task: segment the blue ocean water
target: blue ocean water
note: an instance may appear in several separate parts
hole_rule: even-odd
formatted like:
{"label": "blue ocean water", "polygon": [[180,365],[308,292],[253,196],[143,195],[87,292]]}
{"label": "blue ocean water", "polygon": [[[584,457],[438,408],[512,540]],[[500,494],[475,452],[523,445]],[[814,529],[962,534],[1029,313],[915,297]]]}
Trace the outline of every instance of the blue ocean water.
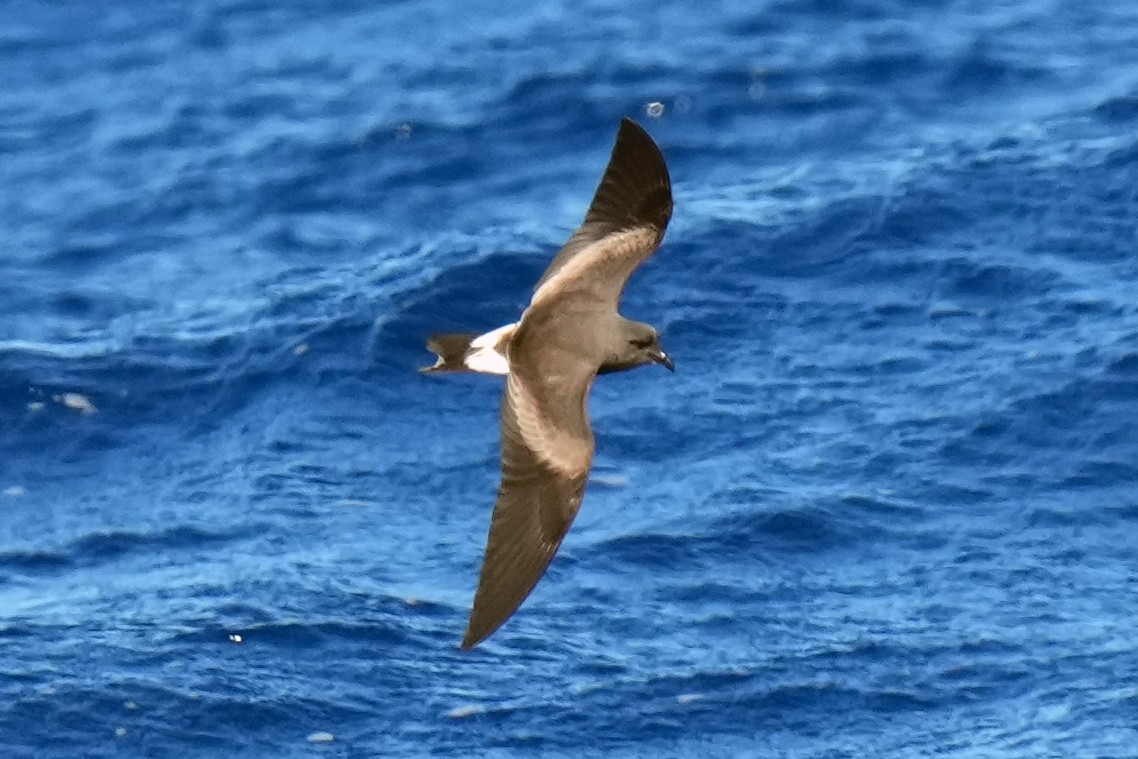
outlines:
{"label": "blue ocean water", "polygon": [[[1133,757],[1138,748],[1138,5],[1004,0],[510,3],[368,2],[28,3],[10,1],[0,23],[0,755],[7,757],[293,757],[450,756]],[[474,653],[459,652],[497,483],[497,380],[419,377],[430,331],[489,329],[517,318],[548,259],[583,215],[622,115],[637,117],[664,149],[675,181],[675,217],[662,249],[628,287],[624,312],[659,326],[677,373],[643,370],[599,379],[590,405],[599,455],[582,513],[548,575],[515,618]]]}

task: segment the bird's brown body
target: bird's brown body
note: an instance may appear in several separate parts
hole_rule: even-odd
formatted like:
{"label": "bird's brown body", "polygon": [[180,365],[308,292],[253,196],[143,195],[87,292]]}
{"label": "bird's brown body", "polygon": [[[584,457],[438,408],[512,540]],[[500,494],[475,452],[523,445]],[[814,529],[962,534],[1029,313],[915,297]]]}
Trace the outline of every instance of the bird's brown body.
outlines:
{"label": "bird's brown body", "polygon": [[468,335],[437,336],[427,345],[439,355],[439,362],[425,371],[474,370],[507,375],[501,414],[502,479],[491,522],[484,561],[463,648],[467,650],[486,638],[513,614],[541,578],[579,510],[594,451],[594,439],[587,411],[587,397],[597,374],[623,370],[650,363],[673,364],[660,347],[656,331],[649,325],[625,319],[618,312],[619,299],[630,274],[658,248],[673,210],[670,181],[662,155],[649,136],[631,120],[623,120],[609,162],[584,221],[551,262],[519,322],[478,338]]}

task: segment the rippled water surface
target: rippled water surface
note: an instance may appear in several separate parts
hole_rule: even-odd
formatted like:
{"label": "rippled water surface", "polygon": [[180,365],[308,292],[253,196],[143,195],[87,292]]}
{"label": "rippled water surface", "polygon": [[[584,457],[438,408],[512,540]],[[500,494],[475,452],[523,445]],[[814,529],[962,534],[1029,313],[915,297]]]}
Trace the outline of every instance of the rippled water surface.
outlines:
{"label": "rippled water surface", "polygon": [[[901,1],[706,3],[339,3],[212,0],[183,5],[3,2],[0,59],[0,752],[4,757],[737,756],[1129,757],[1138,754],[1138,11],[1129,3]],[[582,513],[548,575],[518,615],[476,652],[459,652],[497,481],[497,380],[419,377],[429,331],[491,328],[515,319],[548,259],[582,216],[622,115],[637,117],[659,142],[672,167],[677,211],[662,250],[628,287],[625,313],[659,325],[677,373],[647,370],[599,379],[591,405],[599,455]]]}

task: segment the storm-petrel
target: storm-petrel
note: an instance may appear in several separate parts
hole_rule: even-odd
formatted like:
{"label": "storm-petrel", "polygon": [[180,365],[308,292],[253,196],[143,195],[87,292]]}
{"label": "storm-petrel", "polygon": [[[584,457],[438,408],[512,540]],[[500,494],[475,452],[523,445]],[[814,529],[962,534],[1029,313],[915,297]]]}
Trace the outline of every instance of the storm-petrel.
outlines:
{"label": "storm-petrel", "polygon": [[647,324],[626,319],[617,312],[621,294],[631,273],[657,250],[673,211],[670,178],[659,148],[640,126],[626,117],[621,123],[611,157],[584,220],[550,263],[519,321],[479,336],[471,334],[436,335],[427,344],[438,356],[436,363],[422,372],[472,371],[507,376],[501,411],[501,482],[492,517],[481,574],[462,648],[468,650],[489,636],[516,611],[541,578],[580,508],[594,453],[594,439],[587,412],[587,398],[596,375],[656,362],[672,370],[673,362],[661,349],[656,329]]}

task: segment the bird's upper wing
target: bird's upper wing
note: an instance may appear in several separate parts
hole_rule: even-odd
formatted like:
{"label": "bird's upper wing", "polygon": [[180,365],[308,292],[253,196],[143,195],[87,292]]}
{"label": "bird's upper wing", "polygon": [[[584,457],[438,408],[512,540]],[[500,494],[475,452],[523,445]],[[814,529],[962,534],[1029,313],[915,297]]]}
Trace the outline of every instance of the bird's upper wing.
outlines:
{"label": "bird's upper wing", "polygon": [[633,270],[656,251],[672,214],[672,196],[669,174],[660,150],[646,132],[632,120],[625,118],[621,123],[611,157],[583,222],[557,254],[538,283],[532,301],[533,306],[576,292],[611,302],[614,307],[627,280]]}
{"label": "bird's upper wing", "polygon": [[[559,351],[556,341],[528,340],[524,327],[512,349],[511,369],[503,399],[501,417],[502,479],[494,509],[479,583],[462,648],[469,649],[491,634],[515,612],[541,578],[579,510],[595,446],[585,403],[597,367]],[[550,360],[557,361],[558,373],[538,373],[537,369]]]}

